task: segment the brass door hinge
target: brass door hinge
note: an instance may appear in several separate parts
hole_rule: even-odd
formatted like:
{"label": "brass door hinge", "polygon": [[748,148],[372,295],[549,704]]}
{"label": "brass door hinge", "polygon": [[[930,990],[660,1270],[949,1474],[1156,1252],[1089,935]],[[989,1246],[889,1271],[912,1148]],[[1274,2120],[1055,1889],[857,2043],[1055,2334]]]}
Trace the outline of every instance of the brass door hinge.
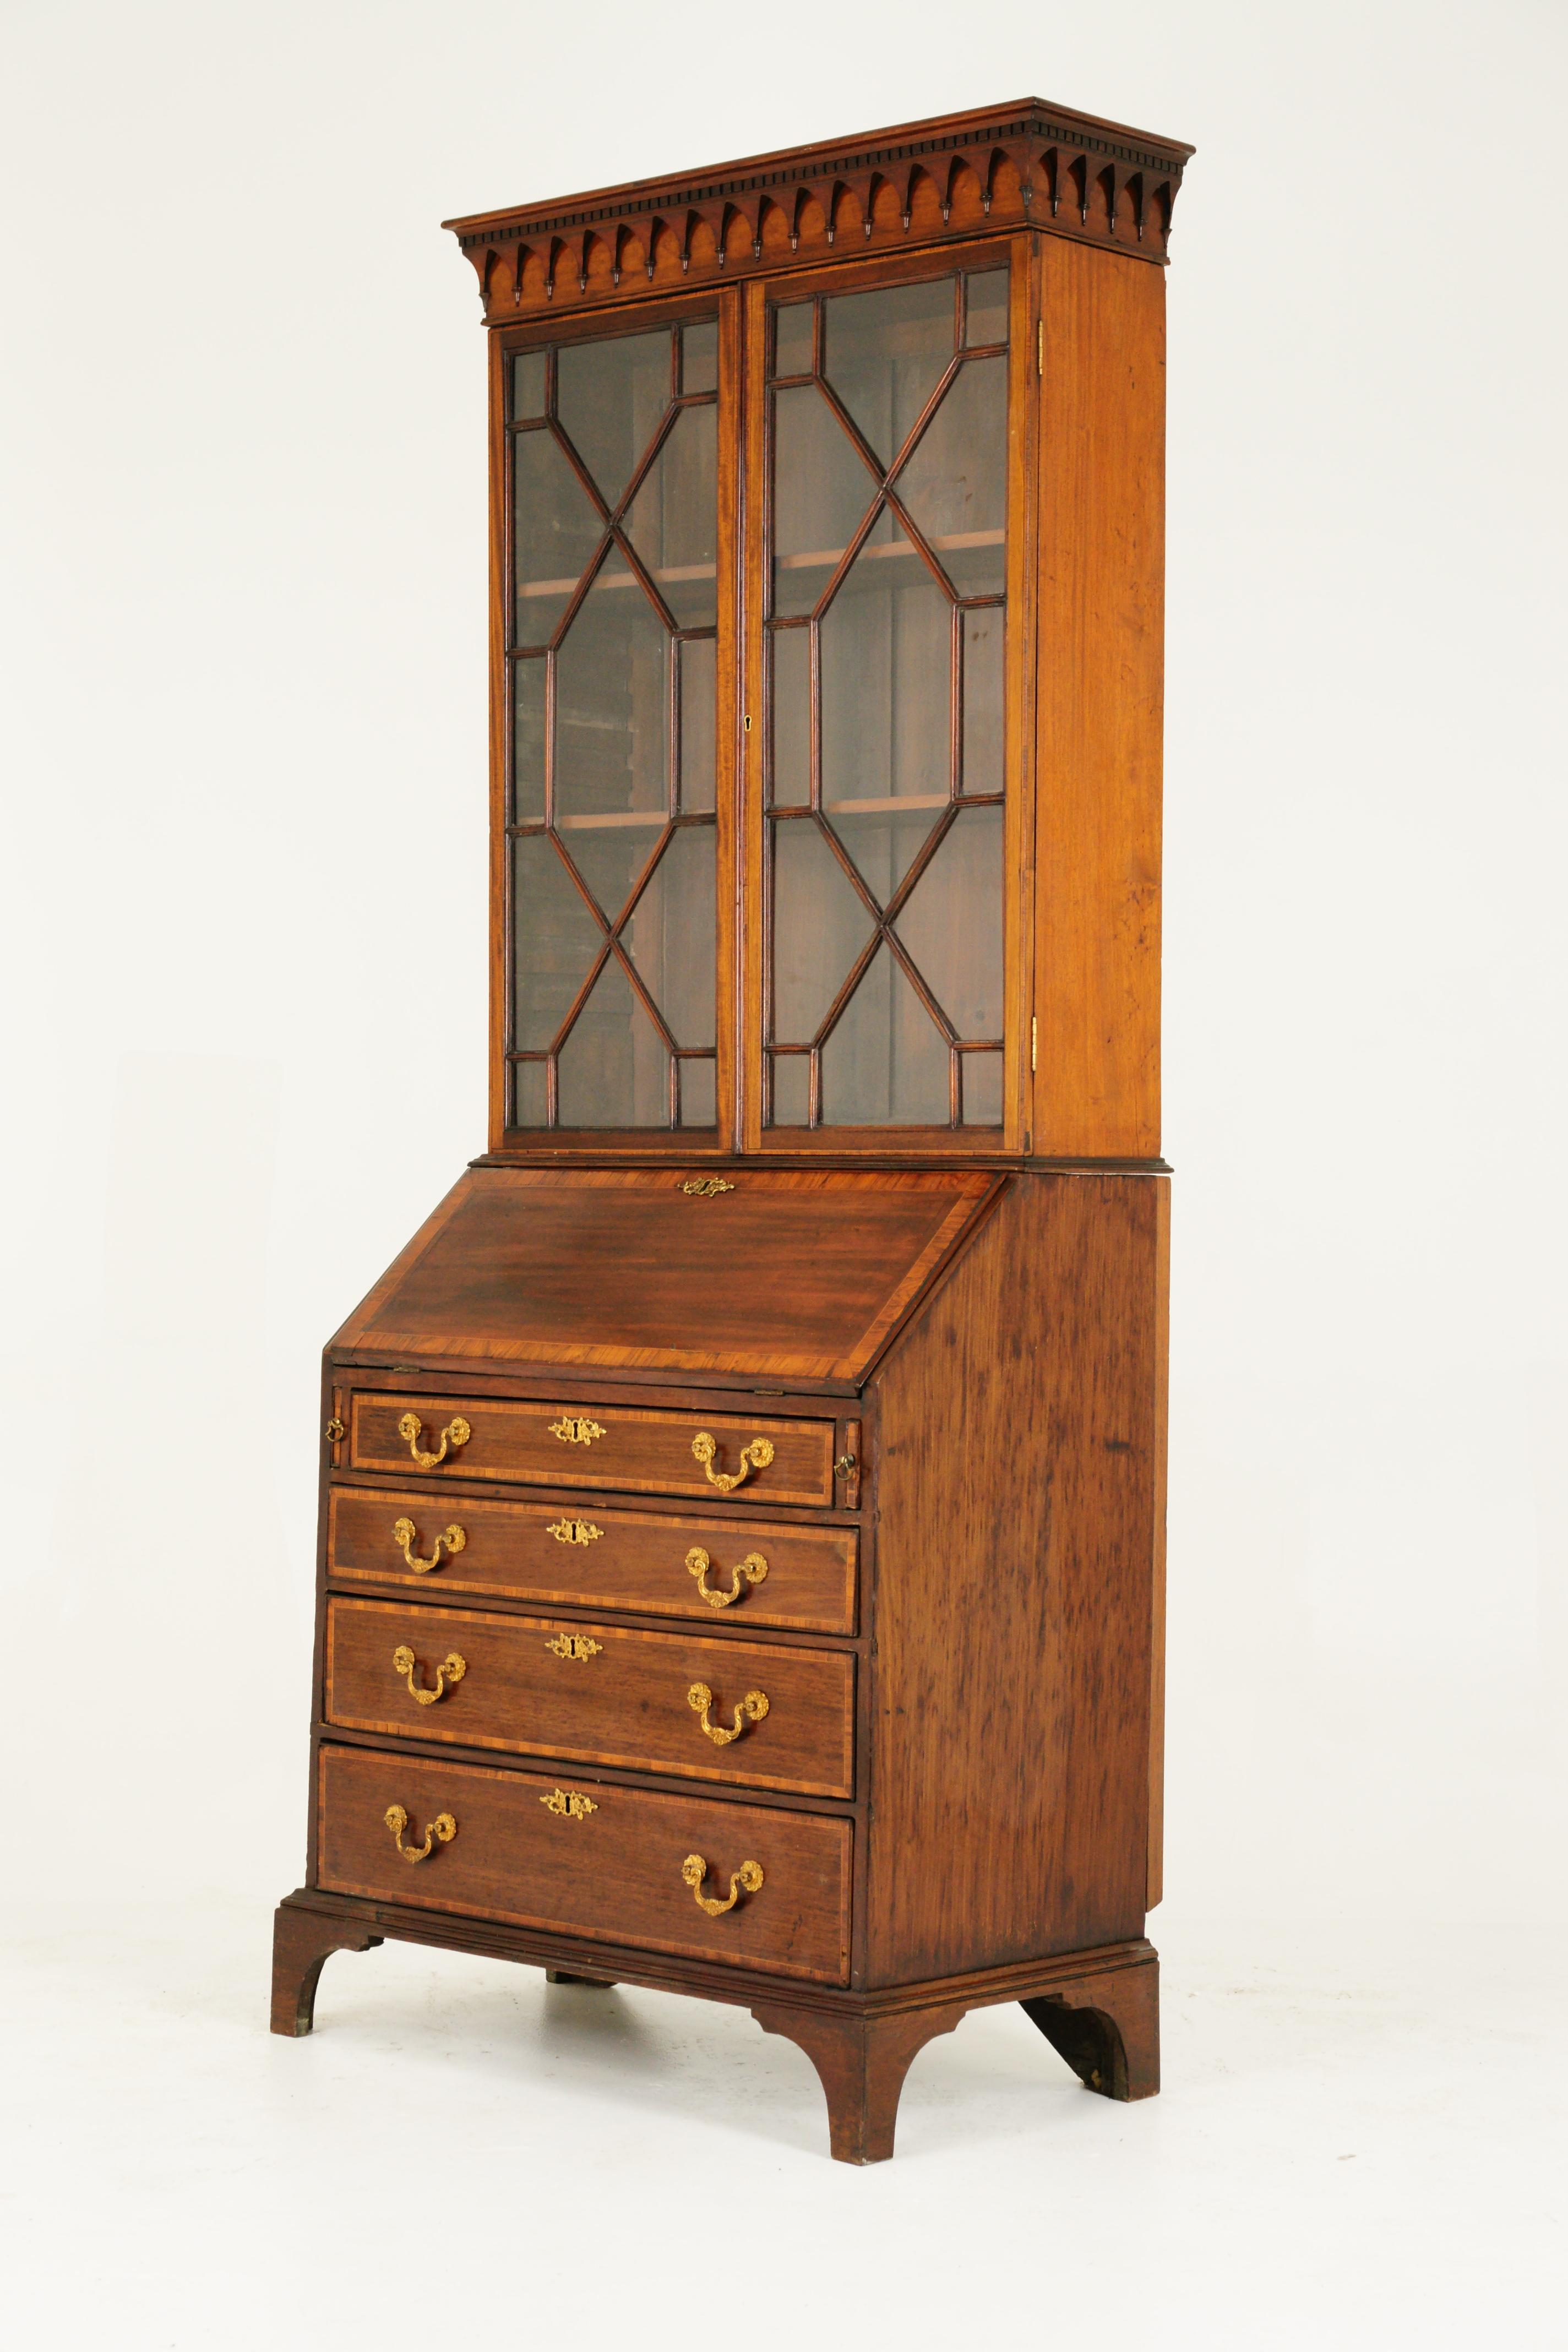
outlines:
{"label": "brass door hinge", "polygon": [[1045,333],[1043,319],[1037,323],[1037,377],[1043,378]]}
{"label": "brass door hinge", "polygon": [[1037,1016],[1031,1016],[1031,1060],[1030,1065],[1032,1073],[1037,1069]]}

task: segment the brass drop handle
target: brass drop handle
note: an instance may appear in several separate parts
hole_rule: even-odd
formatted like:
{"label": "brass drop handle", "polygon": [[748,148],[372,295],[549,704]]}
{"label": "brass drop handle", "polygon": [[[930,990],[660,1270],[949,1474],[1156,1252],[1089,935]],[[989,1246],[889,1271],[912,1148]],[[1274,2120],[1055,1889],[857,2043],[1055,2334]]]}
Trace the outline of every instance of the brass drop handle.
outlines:
{"label": "brass drop handle", "polygon": [[445,1544],[449,1556],[455,1556],[466,1547],[466,1532],[460,1525],[451,1523],[435,1541],[432,1555],[428,1559],[416,1555],[413,1548],[417,1538],[415,1523],[407,1517],[401,1517],[393,1525],[393,1540],[400,1546],[407,1567],[416,1573],[428,1573],[440,1567],[442,1548]]}
{"label": "brass drop handle", "polygon": [[700,1716],[700,1728],[716,1746],[728,1745],[742,1736],[747,1722],[759,1723],[769,1712],[769,1701],[765,1694],[758,1690],[749,1691],[734,1709],[731,1727],[710,1724],[708,1713],[713,1703],[713,1693],[706,1684],[699,1682],[689,1686],[687,1696],[689,1706]]}
{"label": "brass drop handle", "polygon": [[431,1469],[446,1460],[449,1445],[455,1451],[467,1444],[472,1434],[471,1425],[461,1415],[455,1416],[440,1433],[438,1448],[433,1453],[422,1451],[417,1444],[424,1429],[421,1419],[410,1411],[402,1415],[397,1424],[398,1434],[407,1443],[415,1464],[422,1469]]}
{"label": "brass drop handle", "polygon": [[452,1651],[437,1669],[434,1689],[417,1686],[414,1679],[417,1664],[415,1652],[406,1645],[399,1645],[393,1654],[393,1666],[395,1673],[405,1680],[410,1696],[421,1706],[434,1705],[442,1697],[448,1687],[453,1687],[461,1681],[467,1671],[466,1662],[460,1654]]}
{"label": "brass drop handle", "polygon": [[411,1863],[421,1862],[429,1857],[436,1841],[447,1844],[456,1837],[458,1826],[454,1818],[447,1812],[440,1812],[432,1823],[427,1824],[423,1847],[404,1846],[403,1834],[408,1824],[408,1814],[401,1805],[394,1804],[387,1808],[384,1817],[385,1825],[392,1833],[398,1851],[405,1860]]}
{"label": "brass drop handle", "polygon": [[693,1547],[686,1555],[685,1564],[689,1573],[697,1580],[700,1595],[714,1609],[726,1608],[742,1598],[745,1586],[757,1584],[765,1579],[769,1571],[766,1559],[757,1551],[750,1552],[735,1566],[730,1591],[710,1589],[705,1580],[711,1564],[710,1555],[702,1547]]}
{"label": "brass drop handle", "polygon": [[706,1431],[696,1433],[692,1442],[692,1454],[704,1468],[709,1484],[727,1494],[742,1485],[752,1471],[765,1468],[773,1462],[775,1450],[772,1442],[764,1437],[754,1438],[740,1453],[740,1468],[733,1474],[717,1472],[711,1467],[717,1450],[716,1440]]}
{"label": "brass drop handle", "polygon": [[689,1854],[681,1864],[682,1880],[692,1889],[698,1906],[710,1916],[721,1916],[735,1906],[742,1888],[752,1895],[763,1885],[763,1872],[754,1860],[746,1860],[731,1877],[728,1899],[704,1896],[700,1891],[709,1865],[701,1855]]}

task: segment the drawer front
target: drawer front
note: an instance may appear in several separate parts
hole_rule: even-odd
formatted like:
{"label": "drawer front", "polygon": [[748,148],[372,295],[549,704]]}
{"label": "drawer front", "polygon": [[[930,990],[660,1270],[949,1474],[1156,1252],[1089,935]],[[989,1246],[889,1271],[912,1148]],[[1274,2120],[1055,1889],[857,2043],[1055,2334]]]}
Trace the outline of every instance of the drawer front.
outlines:
{"label": "drawer front", "polygon": [[[441,1762],[381,1751],[325,1746],[320,1756],[318,1884],[325,1890],[634,1945],[831,1982],[847,1980],[851,1825],[844,1820]],[[734,1882],[736,1901],[713,1916],[698,1901],[726,1902]],[[694,1888],[697,1859],[708,1867]]]}
{"label": "drawer front", "polygon": [[351,1409],[350,1461],[352,1468],[384,1474],[418,1474],[432,1485],[469,1480],[573,1486],[708,1497],[739,1494],[744,1500],[832,1507],[834,1423],[623,1409],[616,1406],[359,1392],[354,1393]]}
{"label": "drawer front", "polygon": [[853,1795],[853,1658],[849,1654],[621,1629],[615,1626],[337,1599],[328,1608],[326,1717],[342,1727],[833,1797]]}
{"label": "drawer front", "polygon": [[334,1580],[374,1580],[429,1594],[467,1593],[732,1623],[844,1633],[855,1632],[856,1530],[747,1519],[716,1519],[473,1498],[447,1500],[412,1483],[387,1490],[334,1487],[329,1501],[328,1572]]}

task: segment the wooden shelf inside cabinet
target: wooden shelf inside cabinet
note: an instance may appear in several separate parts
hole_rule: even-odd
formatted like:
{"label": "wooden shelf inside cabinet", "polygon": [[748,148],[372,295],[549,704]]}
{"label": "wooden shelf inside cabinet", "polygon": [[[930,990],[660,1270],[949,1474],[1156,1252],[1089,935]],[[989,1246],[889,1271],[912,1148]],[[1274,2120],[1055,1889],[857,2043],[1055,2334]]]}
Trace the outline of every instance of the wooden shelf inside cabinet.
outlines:
{"label": "wooden shelf inside cabinet", "polygon": [[622,1979],[743,2003],[808,2052],[825,2084],[836,2158],[888,2157],[902,2075],[923,2042],[984,2002],[1015,1999],[1089,2089],[1131,2100],[1157,2088],[1156,1962],[1142,1928],[1159,1892],[1167,1184],[1158,1139],[1163,293],[1173,206],[1190,148],[1033,99],[449,224],[479,278],[489,362],[492,719],[489,1153],[468,1168],[333,1338],[323,1366],[321,1554],[306,1882],[278,1911],[273,2024],[303,2033],[324,1958],[390,1936],[508,1956],[601,1990]]}

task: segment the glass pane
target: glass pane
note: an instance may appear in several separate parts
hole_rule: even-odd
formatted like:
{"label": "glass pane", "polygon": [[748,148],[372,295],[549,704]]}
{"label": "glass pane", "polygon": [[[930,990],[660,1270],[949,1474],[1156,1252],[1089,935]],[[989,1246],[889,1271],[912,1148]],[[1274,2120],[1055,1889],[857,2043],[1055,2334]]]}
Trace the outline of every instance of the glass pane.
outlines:
{"label": "glass pane", "polygon": [[891,463],[953,357],[955,340],[955,284],[952,278],[832,299],[825,303],[825,374],[885,467]]}
{"label": "glass pane", "polygon": [[894,928],[961,1039],[1001,1039],[1003,1022],[1003,812],[999,807],[961,811],[914,889]]}
{"label": "glass pane", "polygon": [[[773,545],[773,610],[783,616],[804,614],[813,608],[876,494],[876,481],[816,385],[805,385],[776,394]],[[885,516],[877,526],[881,538],[891,536]]]}
{"label": "glass pane", "polygon": [[805,627],[775,631],[772,637],[772,803],[777,806],[805,805],[810,801],[810,741],[809,632]]}
{"label": "glass pane", "polygon": [[966,324],[965,341],[968,346],[1002,344],[1007,341],[1008,273],[1005,268],[970,275],[966,278]]}
{"label": "glass pane", "polygon": [[1006,425],[1006,360],[998,358],[966,362],[892,488],[939,556],[961,596],[996,594],[1005,587],[1005,552]]}
{"label": "glass pane", "polygon": [[546,660],[538,657],[513,662],[513,795],[511,822],[518,823],[542,822],[544,812]]}
{"label": "glass pane", "polygon": [[643,890],[623,936],[639,974],[679,1046],[711,1046],[715,1041],[716,919],[715,889],[716,832],[707,824],[677,830]]}
{"label": "glass pane", "polygon": [[603,942],[603,931],[584,902],[549,835],[534,834],[513,842],[514,1014],[512,1045],[521,1051],[541,1051],[552,1045]]}
{"label": "glass pane", "polygon": [[967,1053],[961,1057],[963,1078],[963,1123],[966,1126],[1000,1126],[1003,1121],[1003,1055],[999,1053]]}
{"label": "glass pane", "polygon": [[680,1123],[683,1128],[710,1128],[716,1125],[716,1066],[714,1061],[682,1059],[679,1065],[680,1095]]}
{"label": "glass pane", "polygon": [[861,877],[880,905],[886,907],[938,821],[928,812],[882,814],[851,811],[841,807],[832,814],[832,829],[844,845]]}
{"label": "glass pane", "polygon": [[517,355],[513,361],[511,414],[513,421],[521,422],[543,417],[546,405],[546,353],[542,351]]}
{"label": "glass pane", "polygon": [[963,617],[963,791],[970,795],[1004,791],[1004,654],[1005,607],[1000,605],[966,612]]}
{"label": "glass pane", "polygon": [[548,641],[603,536],[603,524],[564,453],[548,430],[534,430],[513,437],[517,606],[516,640],[520,646],[539,646]]}
{"label": "glass pane", "polygon": [[801,819],[773,824],[773,1038],[785,1045],[812,1043],[845,977],[872,934],[873,921],[814,820]]}
{"label": "glass pane", "polygon": [[556,657],[556,806],[558,817],[636,812],[664,813],[668,805],[669,637],[642,589],[616,550],[612,549],[569,628]]}
{"label": "glass pane", "polygon": [[627,513],[626,528],[636,551],[651,571],[667,604],[681,628],[711,627],[716,622],[716,406],[709,404],[680,412]]}
{"label": "glass pane", "polygon": [[510,1124],[516,1128],[544,1128],[547,1124],[546,1064],[541,1062],[512,1064],[512,1108]]}
{"label": "glass pane", "polygon": [[716,685],[716,642],[709,638],[683,641],[679,649],[680,670],[680,807],[687,814],[712,811],[715,806]]}
{"label": "glass pane", "polygon": [[615,507],[657,430],[670,397],[671,340],[668,329],[563,348],[557,353],[557,417],[608,504]]}
{"label": "glass pane", "polygon": [[897,1124],[948,1126],[950,1118],[949,1048],[885,945],[881,946],[841,1019],[822,1048],[823,1124],[831,1126]]}
{"label": "glass pane", "polygon": [[921,558],[868,545],[857,559],[820,625],[823,802],[910,795],[946,802],[950,772],[952,606]]}
{"label": "glass pane", "polygon": [[647,868],[662,836],[661,818],[609,821],[584,818],[562,820],[562,845],[610,925],[617,920]]}
{"label": "glass pane", "polygon": [[773,1105],[771,1123],[775,1126],[805,1126],[809,1118],[809,1055],[775,1054],[773,1057]]}
{"label": "glass pane", "polygon": [[813,304],[806,301],[779,307],[775,312],[775,354],[773,373],[779,376],[809,374],[813,368]]}
{"label": "glass pane", "polygon": [[559,1062],[559,1125],[563,1128],[667,1127],[669,1123],[668,1095],[669,1056],[636,996],[617,959],[611,957],[561,1052]]}
{"label": "glass pane", "polygon": [[689,324],[682,331],[682,392],[688,394],[714,391],[717,385],[718,354],[718,327],[716,320]]}

